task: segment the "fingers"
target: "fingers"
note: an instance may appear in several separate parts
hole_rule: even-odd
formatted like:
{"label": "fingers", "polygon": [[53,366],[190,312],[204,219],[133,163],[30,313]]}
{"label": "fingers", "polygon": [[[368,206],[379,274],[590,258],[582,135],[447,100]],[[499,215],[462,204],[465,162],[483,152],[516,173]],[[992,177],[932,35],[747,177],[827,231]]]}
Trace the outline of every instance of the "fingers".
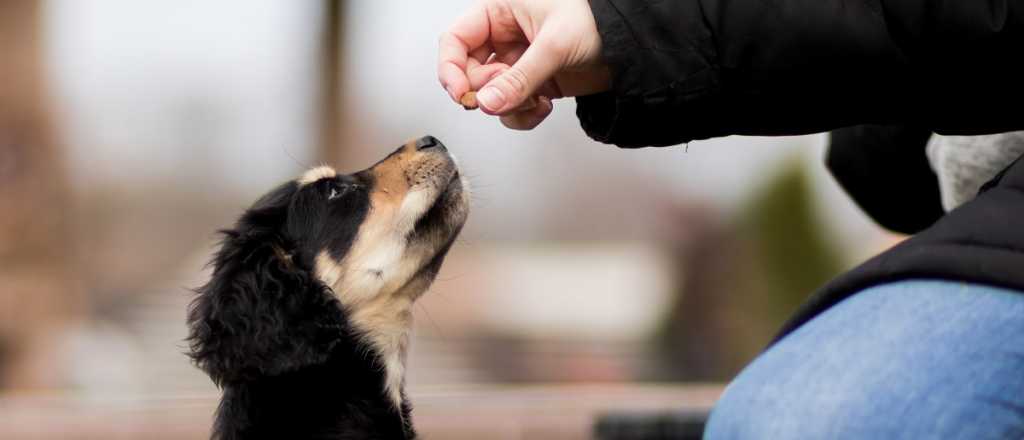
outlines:
{"label": "fingers", "polygon": [[487,63],[492,57],[494,50],[492,46],[489,42],[485,42],[484,44],[470,52],[467,64],[468,69],[471,69]]}
{"label": "fingers", "polygon": [[[509,68],[509,66],[501,62],[491,61],[493,62],[469,69],[468,76],[471,90],[478,90],[493,79]],[[530,96],[518,106],[507,111],[507,114],[525,114],[533,110],[540,105],[541,99],[546,99],[550,104],[550,98],[546,96]],[[524,126],[529,124],[522,123],[524,116],[516,116],[514,125]],[[539,118],[542,119],[547,116],[544,115]],[[541,87],[542,92],[546,87]]]}
{"label": "fingers", "polygon": [[541,35],[532,43],[513,65],[485,85],[476,96],[486,114],[503,115],[519,106],[522,102],[535,93],[540,86],[551,78],[558,69],[558,60],[563,58],[551,50],[549,45]]}
{"label": "fingers", "polygon": [[[481,52],[474,50],[485,45],[489,37],[490,23],[484,6],[478,3],[452,25],[439,39],[438,78],[442,86],[446,89],[453,100],[457,102],[461,96],[469,90],[469,80],[466,73],[472,51],[474,58]],[[473,61],[484,62],[477,59]]]}
{"label": "fingers", "polygon": [[542,96],[536,99],[536,105],[529,109],[501,116],[500,119],[501,123],[508,128],[516,130],[531,130],[540,124],[553,111],[553,105],[550,99]]}
{"label": "fingers", "polygon": [[[486,84],[509,68],[509,66],[500,62],[492,62],[475,68],[471,67],[467,73],[470,84],[470,90],[478,90]],[[539,96],[530,96],[516,107],[508,110],[507,113],[518,113],[532,109],[538,105]],[[545,91],[546,87],[541,87],[539,91]],[[544,96],[550,96],[545,94]]]}
{"label": "fingers", "polygon": [[468,78],[470,90],[479,90],[486,84],[504,71],[508,69],[508,65],[501,63],[493,62],[491,63],[482,65],[474,68],[470,68],[466,73]]}

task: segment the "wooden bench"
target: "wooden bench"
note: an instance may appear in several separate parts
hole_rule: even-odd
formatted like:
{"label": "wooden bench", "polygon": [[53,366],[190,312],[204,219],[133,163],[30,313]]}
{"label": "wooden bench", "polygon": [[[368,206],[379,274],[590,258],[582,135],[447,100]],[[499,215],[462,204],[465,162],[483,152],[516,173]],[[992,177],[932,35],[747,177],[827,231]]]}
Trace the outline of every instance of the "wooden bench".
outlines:
{"label": "wooden bench", "polygon": [[[697,432],[691,422],[700,422],[722,390],[718,385],[642,384],[596,384],[592,385],[494,385],[410,388],[409,393],[414,403],[414,421],[422,439],[456,440],[465,439],[591,439],[612,440],[635,439],[660,439],[659,433]],[[129,397],[88,397],[69,394],[23,394],[0,397],[0,438],[9,440],[32,439],[47,440],[124,439],[167,440],[207,438],[212,414],[217,402],[217,395]]]}

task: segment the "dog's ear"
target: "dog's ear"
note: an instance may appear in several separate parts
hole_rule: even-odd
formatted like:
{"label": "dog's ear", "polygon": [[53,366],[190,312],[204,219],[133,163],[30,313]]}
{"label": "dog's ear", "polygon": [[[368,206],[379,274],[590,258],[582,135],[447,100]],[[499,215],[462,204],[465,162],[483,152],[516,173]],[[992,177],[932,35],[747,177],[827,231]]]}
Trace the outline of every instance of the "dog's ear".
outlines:
{"label": "dog's ear", "polygon": [[346,328],[339,303],[324,285],[306,268],[292,258],[294,247],[279,231],[287,213],[288,201],[286,185],[268,194],[245,213],[233,229],[225,231],[221,246],[212,263],[213,271],[210,281],[197,290],[198,296],[191,305],[188,315],[190,356],[218,385],[288,372],[304,366],[324,362]]}

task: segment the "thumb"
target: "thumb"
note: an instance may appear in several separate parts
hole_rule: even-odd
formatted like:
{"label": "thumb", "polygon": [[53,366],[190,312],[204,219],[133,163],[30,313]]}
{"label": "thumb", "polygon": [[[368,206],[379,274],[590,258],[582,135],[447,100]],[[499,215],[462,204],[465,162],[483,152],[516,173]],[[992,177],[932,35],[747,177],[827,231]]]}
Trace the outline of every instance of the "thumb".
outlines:
{"label": "thumb", "polygon": [[539,87],[551,78],[558,70],[561,57],[551,49],[549,44],[539,37],[530,45],[519,59],[510,67],[490,81],[478,92],[477,99],[484,111],[491,114],[503,114],[516,108],[535,93]]}

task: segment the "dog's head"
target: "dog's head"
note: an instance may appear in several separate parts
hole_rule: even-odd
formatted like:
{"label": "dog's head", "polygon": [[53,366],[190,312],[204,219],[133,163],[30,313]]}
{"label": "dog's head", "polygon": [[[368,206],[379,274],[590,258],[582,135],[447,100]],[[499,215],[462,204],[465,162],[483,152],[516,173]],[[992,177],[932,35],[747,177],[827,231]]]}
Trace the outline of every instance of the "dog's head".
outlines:
{"label": "dog's head", "polygon": [[[430,136],[406,144],[367,170],[343,175],[328,167],[317,167],[267,193],[242,215],[233,229],[227,230],[220,249],[214,258],[212,279],[201,289],[189,312],[191,357],[219,384],[281,374],[325,361],[333,349],[367,350],[386,373],[386,392],[399,403],[402,371],[413,302],[428,288],[468,214],[468,193],[452,157],[438,140]],[[338,344],[359,345],[341,348]]]}

